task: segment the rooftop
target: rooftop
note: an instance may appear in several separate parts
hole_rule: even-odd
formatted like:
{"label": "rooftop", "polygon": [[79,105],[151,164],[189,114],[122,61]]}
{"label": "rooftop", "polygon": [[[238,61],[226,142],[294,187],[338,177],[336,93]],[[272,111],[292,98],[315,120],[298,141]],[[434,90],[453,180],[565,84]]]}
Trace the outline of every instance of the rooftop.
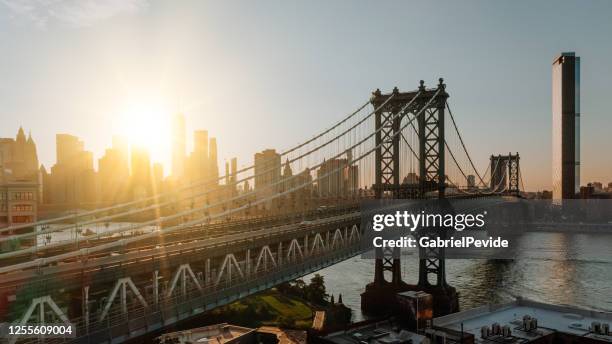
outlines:
{"label": "rooftop", "polygon": [[221,344],[230,342],[237,338],[254,331],[254,329],[221,323],[219,324],[196,328],[188,330],[169,333],[164,334],[158,338],[160,343],[176,343],[198,343]]}
{"label": "rooftop", "polygon": [[295,344],[306,343],[307,338],[306,331],[290,330],[285,329],[281,329],[277,327],[269,326],[262,326],[257,329],[257,333],[264,333],[273,335],[277,337],[278,344]]}
{"label": "rooftop", "polygon": [[[612,342],[612,333],[605,334],[604,324],[608,324],[608,328],[612,321],[612,313],[592,311],[566,306],[546,304],[524,299],[518,299],[509,303],[498,305],[489,305],[433,319],[433,325],[437,328],[442,328],[460,331],[463,323],[463,331],[473,334],[477,342],[482,342],[481,330],[485,327],[491,328],[494,323],[498,323],[500,328],[507,326],[517,341],[532,340],[557,332],[586,337],[604,342]],[[536,319],[537,328],[525,331],[524,319],[535,319]],[[599,331],[592,327],[599,326]]]}
{"label": "rooftop", "polygon": [[422,343],[426,343],[426,337],[400,328],[391,321],[386,321],[357,325],[345,331],[340,331],[331,333],[323,338],[330,343],[345,344],[365,343],[372,344],[397,344],[410,342],[414,344]]}

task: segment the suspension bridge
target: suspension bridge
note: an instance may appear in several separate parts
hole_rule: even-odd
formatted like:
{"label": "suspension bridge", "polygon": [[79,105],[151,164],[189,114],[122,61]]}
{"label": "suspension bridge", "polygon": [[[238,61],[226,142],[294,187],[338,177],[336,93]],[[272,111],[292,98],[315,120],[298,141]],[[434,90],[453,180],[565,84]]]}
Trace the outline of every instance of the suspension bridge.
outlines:
{"label": "suspension bridge", "polygon": [[[522,185],[518,154],[494,155],[483,174],[478,170],[465,144],[448,102],[449,95],[443,79],[434,88],[427,88],[422,80],[415,91],[401,92],[396,88],[385,94],[378,89],[356,110],[306,141],[280,153],[286,173],[280,174],[281,166],[274,163],[247,166],[231,174],[182,186],[170,193],[161,193],[126,203],[23,225],[0,229],[2,243],[22,244],[0,252],[0,321],[21,324],[70,323],[76,326],[76,337],[72,341],[85,343],[120,342],[152,332],[254,293],[297,278],[357,255],[364,250],[359,205],[364,199],[493,198],[519,195]],[[456,293],[446,282],[443,250],[421,250],[418,283],[411,287],[401,281],[399,257],[383,256],[377,259],[375,281],[365,290],[376,300],[384,290],[414,288],[430,291],[442,301],[436,312],[445,313],[457,310]],[[41,245],[39,238],[59,232],[80,232],[89,226],[121,219],[136,214],[147,217],[146,221],[128,224],[86,236],[75,235],[73,239]],[[236,188],[246,183],[255,184],[254,188]],[[391,272],[391,281],[385,281],[385,271]]]}

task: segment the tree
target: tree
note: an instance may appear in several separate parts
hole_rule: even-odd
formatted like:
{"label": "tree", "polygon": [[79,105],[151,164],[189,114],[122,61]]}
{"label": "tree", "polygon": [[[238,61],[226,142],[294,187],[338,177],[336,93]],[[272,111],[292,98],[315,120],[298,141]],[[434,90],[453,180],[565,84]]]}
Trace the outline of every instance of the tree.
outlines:
{"label": "tree", "polygon": [[289,282],[285,282],[276,286],[277,291],[282,294],[287,295],[289,295],[292,291],[293,288]]}
{"label": "tree", "polygon": [[313,303],[324,304],[326,303],[327,294],[323,276],[318,274],[314,274],[316,275],[311,279],[310,284],[306,288],[306,298]]}
{"label": "tree", "polygon": [[293,285],[294,293],[298,296],[304,298],[306,298],[306,290],[307,286],[303,279],[298,279],[294,281]]}

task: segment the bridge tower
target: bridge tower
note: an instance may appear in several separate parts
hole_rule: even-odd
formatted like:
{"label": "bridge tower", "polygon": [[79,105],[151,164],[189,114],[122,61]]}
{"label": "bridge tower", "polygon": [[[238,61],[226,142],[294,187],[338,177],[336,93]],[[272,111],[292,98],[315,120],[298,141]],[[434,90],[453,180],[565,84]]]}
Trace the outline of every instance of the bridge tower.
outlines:
{"label": "bridge tower", "polygon": [[[380,90],[374,91],[370,102],[378,110],[375,114],[376,143],[375,160],[375,198],[380,199],[397,199],[435,197],[445,199],[445,155],[444,124],[446,103],[448,96],[443,79],[439,79],[439,83],[435,89],[426,89],[422,80],[417,91],[401,92],[396,87],[391,94],[382,94]],[[434,314],[439,315],[451,313],[458,310],[458,298],[455,289],[447,284],[445,275],[444,249],[420,249],[419,256],[419,276],[417,285],[410,285],[401,280],[400,249],[376,251],[375,276],[374,282],[367,285],[366,290],[362,295],[362,308],[365,312],[380,313],[388,311],[395,300],[395,293],[410,290],[422,290],[434,295]],[[418,149],[419,159],[419,183],[416,189],[412,185],[401,184],[400,173],[400,144],[402,120],[415,117],[417,123],[415,129],[418,133],[419,145]],[[384,271],[391,271],[392,280],[387,282],[384,278]],[[432,285],[429,280],[435,281]]]}
{"label": "bridge tower", "polygon": [[520,158],[518,153],[514,154],[510,153],[507,155],[496,155],[498,156],[491,155],[490,160],[490,182],[491,180],[490,187],[493,191],[502,191],[507,194],[514,195],[518,195],[520,191],[520,167],[519,162]]}

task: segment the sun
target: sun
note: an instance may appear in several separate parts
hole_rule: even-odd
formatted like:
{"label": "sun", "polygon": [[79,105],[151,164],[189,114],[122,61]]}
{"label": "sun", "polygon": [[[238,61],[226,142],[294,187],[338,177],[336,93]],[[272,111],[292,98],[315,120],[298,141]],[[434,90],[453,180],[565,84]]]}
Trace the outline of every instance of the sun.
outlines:
{"label": "sun", "polygon": [[167,107],[160,101],[148,100],[146,101],[139,101],[128,104],[121,115],[121,135],[127,138],[131,146],[137,146],[148,150],[152,160],[161,162],[165,161],[170,150],[171,120],[171,113]]}

